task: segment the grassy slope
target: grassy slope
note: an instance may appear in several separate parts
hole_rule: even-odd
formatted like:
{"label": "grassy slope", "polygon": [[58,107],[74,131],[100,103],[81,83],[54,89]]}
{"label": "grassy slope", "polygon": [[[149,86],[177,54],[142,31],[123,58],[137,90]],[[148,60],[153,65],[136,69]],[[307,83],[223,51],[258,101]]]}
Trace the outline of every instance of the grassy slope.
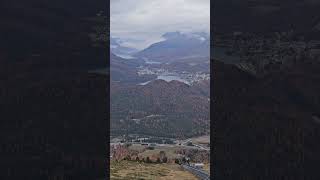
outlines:
{"label": "grassy slope", "polygon": [[111,171],[110,175],[112,180],[126,180],[124,179],[136,180],[140,179],[149,180],[159,179],[159,180],[163,179],[170,180],[170,179],[175,180],[196,180],[197,178],[190,173],[181,169],[179,165],[173,164],[149,164],[127,161],[123,161],[119,162],[111,162]]}

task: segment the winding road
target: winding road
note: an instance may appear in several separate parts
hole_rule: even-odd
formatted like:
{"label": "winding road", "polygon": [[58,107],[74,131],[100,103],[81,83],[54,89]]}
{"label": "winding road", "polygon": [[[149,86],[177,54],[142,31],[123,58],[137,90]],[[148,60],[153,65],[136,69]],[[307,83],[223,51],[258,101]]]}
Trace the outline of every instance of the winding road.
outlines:
{"label": "winding road", "polygon": [[199,179],[204,180],[210,180],[210,175],[206,172],[200,169],[190,166],[186,164],[183,164],[182,167],[186,170],[190,172],[199,178]]}

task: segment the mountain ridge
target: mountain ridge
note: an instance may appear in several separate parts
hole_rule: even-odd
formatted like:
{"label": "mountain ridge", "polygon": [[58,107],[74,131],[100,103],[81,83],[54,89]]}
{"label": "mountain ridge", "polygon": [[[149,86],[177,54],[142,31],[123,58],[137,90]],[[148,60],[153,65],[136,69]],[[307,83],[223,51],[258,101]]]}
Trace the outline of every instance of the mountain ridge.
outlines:
{"label": "mountain ridge", "polygon": [[210,45],[209,36],[204,33],[192,33],[186,34],[179,32],[172,32],[170,33],[166,33],[162,36],[165,40],[157,42],[142,50],[134,54],[134,56],[144,58],[155,60],[175,59],[180,58],[191,56],[209,57],[209,51]]}

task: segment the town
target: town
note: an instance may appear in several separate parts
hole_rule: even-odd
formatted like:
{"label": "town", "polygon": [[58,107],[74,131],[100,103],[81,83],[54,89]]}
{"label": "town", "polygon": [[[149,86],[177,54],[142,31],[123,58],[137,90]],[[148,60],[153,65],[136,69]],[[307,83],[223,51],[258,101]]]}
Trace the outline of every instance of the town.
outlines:
{"label": "town", "polygon": [[171,80],[176,80],[181,81],[187,84],[191,85],[197,82],[205,80],[210,80],[210,75],[209,73],[201,72],[195,72],[195,73],[184,71],[170,71],[166,69],[162,68],[156,68],[140,66],[138,70],[138,75],[142,76],[143,75],[157,75],[159,79],[162,79],[170,81]]}

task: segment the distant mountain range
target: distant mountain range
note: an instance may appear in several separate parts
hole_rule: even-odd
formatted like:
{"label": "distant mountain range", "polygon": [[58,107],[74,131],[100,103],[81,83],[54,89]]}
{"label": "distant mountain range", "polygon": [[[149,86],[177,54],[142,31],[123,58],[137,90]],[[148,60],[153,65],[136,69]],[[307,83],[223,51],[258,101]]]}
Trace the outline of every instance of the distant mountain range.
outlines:
{"label": "distant mountain range", "polygon": [[110,37],[110,48],[111,52],[117,55],[118,56],[126,58],[130,58],[132,54],[133,54],[139,51],[139,50],[121,45],[121,40],[118,38]]}
{"label": "distant mountain range", "polygon": [[187,33],[183,33],[176,31],[178,32],[168,32],[162,35],[165,40],[155,43],[144,49],[140,51],[134,48],[132,48],[121,45],[121,41],[124,41],[119,38],[110,37],[110,46],[111,52],[118,56],[125,58],[130,58],[134,57],[139,58],[143,58],[160,61],[164,61],[168,60],[184,58],[203,57],[209,57],[210,39],[210,35],[204,32]]}
{"label": "distant mountain range", "polygon": [[182,58],[193,57],[209,57],[210,41],[209,35],[203,32],[195,33],[168,32],[162,36],[165,40],[155,43],[151,45],[145,49],[134,54],[135,57],[141,58],[145,58],[159,61],[163,61]]}

